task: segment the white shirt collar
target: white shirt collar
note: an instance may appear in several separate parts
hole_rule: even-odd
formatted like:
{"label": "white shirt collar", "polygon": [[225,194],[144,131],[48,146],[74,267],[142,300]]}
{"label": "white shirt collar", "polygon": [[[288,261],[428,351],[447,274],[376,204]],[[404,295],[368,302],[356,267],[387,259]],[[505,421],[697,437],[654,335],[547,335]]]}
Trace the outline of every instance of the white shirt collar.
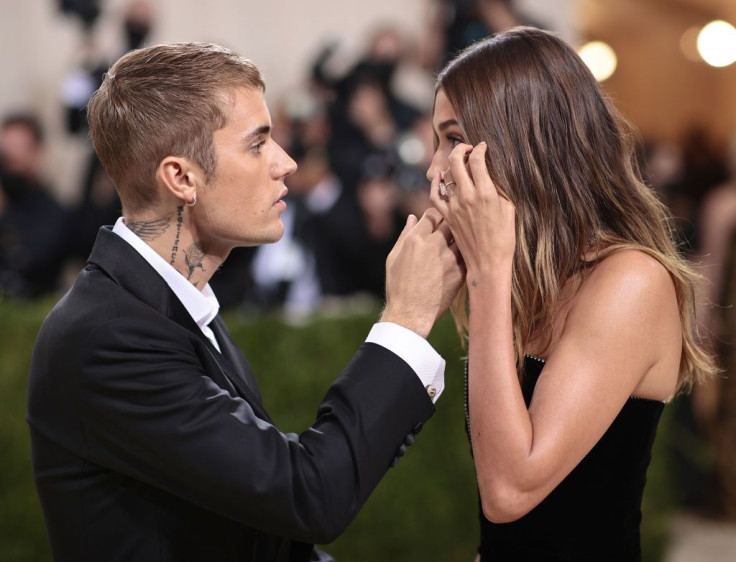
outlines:
{"label": "white shirt collar", "polygon": [[217,315],[219,311],[219,303],[214,293],[208,283],[200,292],[196,287],[171,265],[164,260],[158,253],[126,226],[122,216],[116,222],[112,231],[127,242],[157,271],[184,306],[190,315],[200,328],[204,329]]}

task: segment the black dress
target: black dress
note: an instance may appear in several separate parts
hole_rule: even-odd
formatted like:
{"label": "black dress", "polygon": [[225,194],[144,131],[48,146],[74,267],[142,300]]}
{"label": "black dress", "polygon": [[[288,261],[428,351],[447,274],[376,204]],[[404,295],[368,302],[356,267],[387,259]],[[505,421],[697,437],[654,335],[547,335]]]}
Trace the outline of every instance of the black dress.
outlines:
{"label": "black dress", "polygon": [[[511,523],[497,524],[486,519],[481,512],[481,544],[479,550],[482,562],[558,562],[640,562],[640,541],[641,501],[657,425],[664,406],[663,402],[631,397],[601,439],[580,463],[543,501],[524,517]],[[523,392],[528,408],[538,378],[544,366],[544,360],[527,356],[524,363]]]}

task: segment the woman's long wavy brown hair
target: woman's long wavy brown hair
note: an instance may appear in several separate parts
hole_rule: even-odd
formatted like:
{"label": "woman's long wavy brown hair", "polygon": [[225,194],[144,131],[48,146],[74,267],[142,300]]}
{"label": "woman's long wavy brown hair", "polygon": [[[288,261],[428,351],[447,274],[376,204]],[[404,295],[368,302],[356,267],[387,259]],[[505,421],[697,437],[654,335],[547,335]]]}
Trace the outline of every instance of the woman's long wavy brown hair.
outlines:
{"label": "woman's long wavy brown hair", "polygon": [[[493,181],[516,207],[516,249],[513,266],[512,303],[515,349],[519,366],[528,342],[540,337],[549,345],[554,314],[561,304],[561,292],[567,280],[583,280],[594,264],[618,249],[638,249],[657,259],[669,272],[675,286],[682,326],[683,342],[678,385],[682,389],[717,372],[712,357],[701,345],[695,320],[694,285],[697,275],[679,254],[673,239],[673,221],[667,209],[642,180],[635,154],[637,139],[629,125],[610,103],[585,65],[570,46],[550,32],[522,26],[486,39],[462,51],[438,76],[437,87],[445,92],[469,144],[487,141],[486,161]],[[451,308],[462,339],[467,338],[468,322],[467,289],[460,293]],[[596,255],[592,262],[585,256]]]}

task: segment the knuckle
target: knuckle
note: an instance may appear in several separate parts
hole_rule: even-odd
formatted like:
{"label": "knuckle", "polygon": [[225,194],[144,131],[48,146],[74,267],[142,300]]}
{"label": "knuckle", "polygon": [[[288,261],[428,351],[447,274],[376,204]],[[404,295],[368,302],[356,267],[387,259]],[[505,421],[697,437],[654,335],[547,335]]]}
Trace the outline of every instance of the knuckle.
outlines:
{"label": "knuckle", "polygon": [[441,214],[438,209],[434,208],[435,207],[430,207],[425,211],[425,215],[430,218],[437,219],[437,220],[441,219]]}
{"label": "knuckle", "polygon": [[458,193],[456,193],[455,197],[461,206],[466,206],[471,204],[475,196],[473,191],[467,190],[463,190]]}
{"label": "knuckle", "polygon": [[488,189],[484,189],[479,191],[478,197],[482,202],[487,203],[494,200],[495,196],[493,190]]}
{"label": "knuckle", "polygon": [[484,153],[476,148],[477,149],[474,149],[470,155],[469,159],[474,162],[479,163],[483,162],[485,160],[485,156]]}
{"label": "knuckle", "polygon": [[413,235],[408,237],[404,244],[406,246],[411,249],[415,249],[421,242],[421,237],[418,235]]}
{"label": "knuckle", "polygon": [[462,144],[458,144],[451,152],[449,158],[456,161],[464,159],[467,148],[468,145]]}

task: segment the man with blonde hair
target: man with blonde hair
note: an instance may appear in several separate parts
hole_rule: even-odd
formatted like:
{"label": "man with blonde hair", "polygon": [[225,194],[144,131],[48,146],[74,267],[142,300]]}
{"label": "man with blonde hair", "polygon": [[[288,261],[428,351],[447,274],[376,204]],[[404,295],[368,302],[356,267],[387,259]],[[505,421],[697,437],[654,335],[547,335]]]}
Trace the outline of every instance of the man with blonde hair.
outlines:
{"label": "man with blonde hair", "polygon": [[123,215],[113,227],[102,227],[88,262],[72,289],[49,314],[38,336],[30,374],[28,420],[32,438],[34,473],[55,559],[80,561],[149,560],[288,561],[331,560],[312,545],[330,542],[344,530],[382,477],[433,412],[433,404],[443,389],[444,362],[425,340],[436,318],[445,311],[463,280],[463,268],[447,227],[433,210],[418,220],[412,216],[387,261],[387,301],[382,318],[322,400],[314,425],[299,435],[282,433],[271,422],[246,359],[228,335],[208,280],[234,247],[273,243],[281,237],[286,178],[296,165],[271,137],[271,119],[263,97],[264,83],[256,66],[236,54],[215,45],[190,43],[151,47],[126,54],[112,67],[88,106],[91,137],[96,151],[115,184],[123,206]]}

